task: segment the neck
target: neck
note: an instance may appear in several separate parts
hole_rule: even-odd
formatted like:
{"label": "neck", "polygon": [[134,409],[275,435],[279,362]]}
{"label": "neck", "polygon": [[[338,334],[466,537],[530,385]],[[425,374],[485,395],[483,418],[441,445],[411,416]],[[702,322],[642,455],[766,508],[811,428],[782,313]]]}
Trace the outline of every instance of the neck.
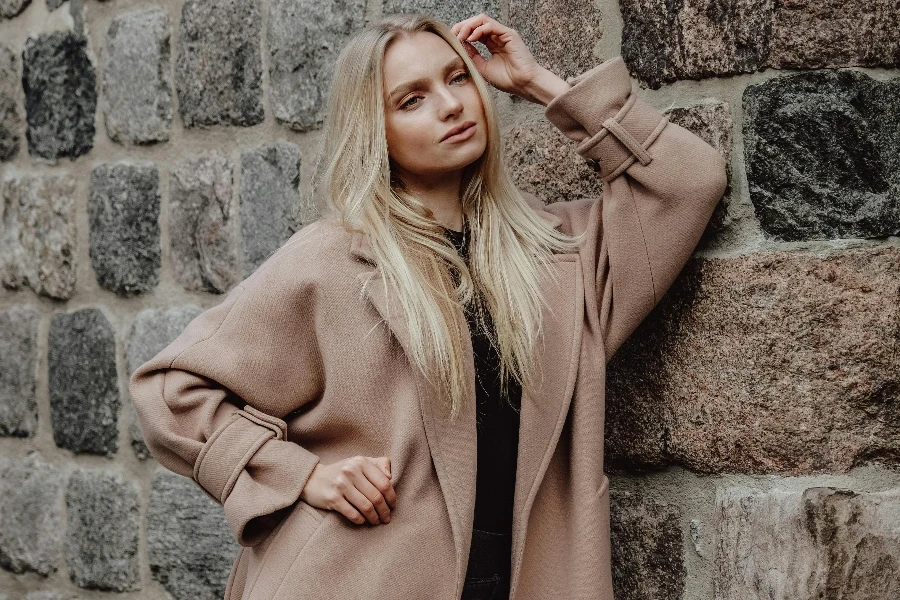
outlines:
{"label": "neck", "polygon": [[413,195],[432,211],[436,222],[443,227],[457,231],[463,231],[463,215],[460,197],[460,188],[462,176],[462,170],[444,174],[439,177],[429,179],[404,177],[407,189]]}

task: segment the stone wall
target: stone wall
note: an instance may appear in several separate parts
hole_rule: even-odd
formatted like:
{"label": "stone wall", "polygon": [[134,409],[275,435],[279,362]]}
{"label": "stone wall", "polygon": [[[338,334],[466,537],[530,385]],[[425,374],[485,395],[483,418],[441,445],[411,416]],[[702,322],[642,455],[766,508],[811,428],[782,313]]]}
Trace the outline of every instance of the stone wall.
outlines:
{"label": "stone wall", "polygon": [[[612,490],[614,569],[618,599],[892,600],[900,597],[900,62],[900,7],[895,0],[572,1],[262,0],[112,1],[0,0],[0,432],[0,598],[221,599],[237,546],[219,508],[191,480],[159,468],[144,446],[127,393],[128,376],[317,214],[304,200],[317,144],[331,61],[348,35],[383,13],[422,10],[454,22],[483,11],[519,30],[540,62],[566,78],[613,56],[623,55],[640,96],[718,148],[729,159],[729,188],[694,256],[669,293],[610,365],[606,449]],[[548,200],[599,196],[602,183],[543,116],[543,108],[497,92],[509,163],[520,186]]]}

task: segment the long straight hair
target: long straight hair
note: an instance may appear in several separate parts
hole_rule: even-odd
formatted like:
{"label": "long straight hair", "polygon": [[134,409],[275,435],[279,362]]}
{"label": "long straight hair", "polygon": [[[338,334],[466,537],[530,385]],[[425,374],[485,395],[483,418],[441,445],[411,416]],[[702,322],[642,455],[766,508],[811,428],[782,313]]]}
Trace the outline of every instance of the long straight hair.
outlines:
{"label": "long straight hair", "polygon": [[[360,231],[369,237],[384,284],[393,286],[408,322],[410,359],[429,381],[448,393],[451,418],[455,419],[465,399],[463,335],[470,335],[459,305],[472,302],[479,326],[485,327],[485,310],[490,312],[495,331],[489,340],[499,352],[502,395],[506,398],[510,376],[523,386],[535,372],[534,350],[542,329],[542,306],[547,305],[539,290],[542,271],[554,276],[549,266],[553,252],[571,252],[583,242],[583,236],[571,237],[553,228],[532,209],[517,190],[502,160],[498,120],[487,84],[448,25],[424,14],[391,15],[361,30],[348,40],[334,66],[320,151],[310,192],[325,217],[337,220],[349,231]],[[419,32],[430,32],[444,39],[461,57],[482,99],[488,132],[485,153],[463,170],[461,206],[469,225],[469,265],[462,260],[427,206],[410,193],[391,165],[386,138],[382,67],[386,50],[397,38]]]}

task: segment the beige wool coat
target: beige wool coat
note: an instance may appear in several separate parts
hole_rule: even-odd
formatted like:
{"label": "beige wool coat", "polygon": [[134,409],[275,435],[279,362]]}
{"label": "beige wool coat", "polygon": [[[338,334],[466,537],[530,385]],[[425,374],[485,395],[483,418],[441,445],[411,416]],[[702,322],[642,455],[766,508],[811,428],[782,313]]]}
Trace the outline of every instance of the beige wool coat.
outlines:
{"label": "beige wool coat", "polygon": [[[408,333],[395,296],[385,287],[366,237],[323,218],[303,228],[217,305],[196,317],[176,340],[132,374],[130,390],[147,445],[160,465],[193,479],[220,504],[241,547],[224,594],[230,600],[396,599],[458,600],[461,595],[472,531],[476,475],[475,379],[471,345],[467,345],[468,402],[457,423],[449,420],[443,395],[415,371],[407,357]],[[511,598],[518,600],[581,599],[612,600],[608,480],[604,470],[604,386],[607,361],[665,293],[690,256],[726,187],[726,164],[721,154],[693,133],[673,123],[633,93],[631,78],[621,57],[615,57],[568,81],[574,86],[547,105],[545,114],[607,182],[601,198],[549,203],[524,193],[537,214],[565,233],[590,232],[580,251],[555,256],[558,287],[545,277],[542,290],[552,310],[545,310],[544,334],[537,351],[543,375],[540,385],[523,389],[514,505]],[[358,455],[390,457],[397,504],[388,525],[355,524],[339,513],[310,506],[298,497],[314,467]]]}

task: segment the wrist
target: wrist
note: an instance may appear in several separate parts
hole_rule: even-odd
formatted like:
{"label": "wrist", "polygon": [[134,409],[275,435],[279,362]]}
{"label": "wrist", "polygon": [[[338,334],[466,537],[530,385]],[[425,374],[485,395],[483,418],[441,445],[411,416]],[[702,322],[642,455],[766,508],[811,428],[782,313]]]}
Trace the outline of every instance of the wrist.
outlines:
{"label": "wrist", "polygon": [[529,84],[525,86],[522,96],[528,100],[546,106],[555,98],[573,87],[564,80],[552,72],[545,68],[541,67],[538,73]]}

